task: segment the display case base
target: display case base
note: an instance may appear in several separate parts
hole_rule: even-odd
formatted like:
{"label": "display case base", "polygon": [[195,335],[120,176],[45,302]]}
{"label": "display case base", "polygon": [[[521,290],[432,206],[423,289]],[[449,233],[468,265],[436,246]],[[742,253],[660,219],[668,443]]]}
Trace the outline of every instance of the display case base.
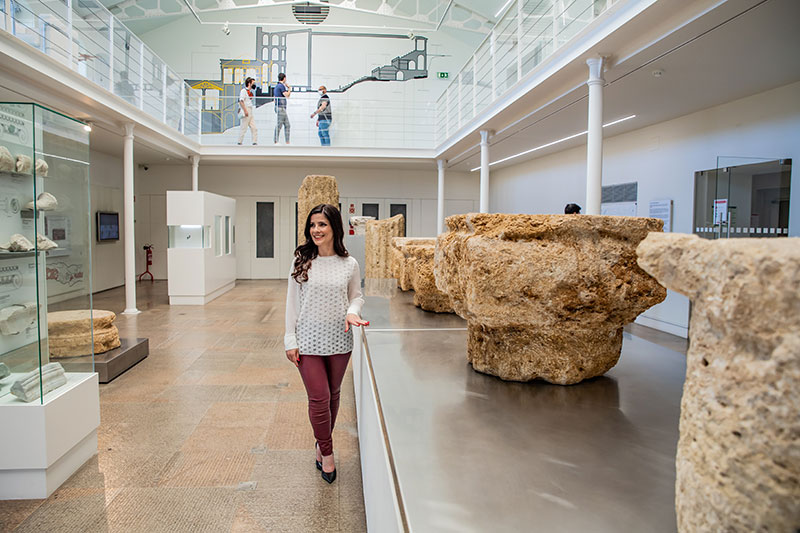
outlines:
{"label": "display case base", "polygon": [[[133,339],[121,338],[119,347],[94,356],[94,369],[98,374],[100,383],[105,384],[110,382],[141,361],[149,355],[149,340],[145,338],[137,338]],[[67,372],[90,368],[92,361],[90,356],[54,359],[62,364]]]}
{"label": "display case base", "polygon": [[100,423],[99,394],[98,377],[96,373],[67,373],[67,384],[45,395],[45,403],[24,403],[9,394],[0,398],[0,418],[3,422],[3,437],[0,441],[0,500],[11,499],[39,499],[48,497],[97,452],[97,429]]}
{"label": "display case base", "polygon": [[189,296],[181,295],[170,295],[169,297],[170,305],[204,305],[215,299],[225,293],[229,291],[235,287],[235,281],[234,281],[206,295],[193,295]]}

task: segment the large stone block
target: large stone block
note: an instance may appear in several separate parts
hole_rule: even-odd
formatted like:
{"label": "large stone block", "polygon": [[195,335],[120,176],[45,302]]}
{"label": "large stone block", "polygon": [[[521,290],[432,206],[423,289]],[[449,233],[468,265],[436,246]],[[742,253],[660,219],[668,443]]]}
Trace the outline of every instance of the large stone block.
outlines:
{"label": "large stone block", "polygon": [[434,269],[435,245],[420,246],[409,246],[409,253],[414,257],[412,272],[412,282],[414,293],[414,304],[424,310],[441,313],[453,313],[453,308],[449,296],[436,287]]}
{"label": "large stone block", "polygon": [[618,362],[622,341],[622,327],[648,308],[664,300],[667,291],[637,265],[635,247],[650,231],[660,231],[663,224],[659,219],[602,216],[470,214],[447,217],[449,231],[438,236],[434,269],[437,287],[450,296],[455,312],[468,321],[468,359],[476,370],[508,380],[521,381],[540,379],[557,384],[573,384],[605,373]]}
{"label": "large stone block", "polygon": [[392,278],[392,255],[391,246],[392,238],[403,236],[405,232],[405,220],[403,215],[399,214],[387,219],[377,220],[369,220],[366,225],[365,252],[366,258],[365,277],[377,279]]}
{"label": "large stone block", "polygon": [[48,313],[48,342],[50,354],[53,358],[75,357],[102,353],[120,346],[119,331],[113,323],[116,317],[114,312],[102,310],[92,310],[90,315],[90,310],[73,310],[52,312]]}
{"label": "large stone block", "polygon": [[420,238],[394,237],[391,242],[391,276],[395,278],[400,289],[404,291],[413,290],[413,277],[414,269],[413,264],[416,258],[411,251],[412,248],[418,246],[428,246],[434,249],[436,242],[436,238]]}
{"label": "large stone block", "polygon": [[670,289],[686,294],[692,301],[687,373],[683,392],[677,460],[676,505],[679,531],[772,532],[796,531],[800,525],[800,238],[735,239],[711,241],[683,234],[652,234],[638,246],[639,264]]}
{"label": "large stone block", "polygon": [[324,175],[310,175],[305,177],[298,192],[298,246],[305,242],[304,232],[305,222],[310,211],[319,204],[330,204],[337,207],[339,203],[339,195],[337,183],[335,177]]}

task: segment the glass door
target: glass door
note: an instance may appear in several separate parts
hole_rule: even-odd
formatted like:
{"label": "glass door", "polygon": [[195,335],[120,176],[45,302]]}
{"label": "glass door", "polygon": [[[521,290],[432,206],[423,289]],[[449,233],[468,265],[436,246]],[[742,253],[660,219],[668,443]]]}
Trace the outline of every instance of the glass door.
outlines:
{"label": "glass door", "polygon": [[774,159],[731,157],[717,157],[717,168],[695,173],[694,233],[707,239],[755,237],[788,237],[791,169],[791,159]]}

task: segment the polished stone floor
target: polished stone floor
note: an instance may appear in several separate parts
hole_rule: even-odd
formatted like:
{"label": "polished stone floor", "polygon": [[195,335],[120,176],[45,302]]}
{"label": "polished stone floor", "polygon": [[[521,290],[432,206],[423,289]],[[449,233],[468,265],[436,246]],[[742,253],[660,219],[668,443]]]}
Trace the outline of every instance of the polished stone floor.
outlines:
{"label": "polished stone floor", "polygon": [[[296,369],[285,359],[282,342],[285,281],[239,282],[236,288],[205,306],[169,307],[165,282],[139,284],[138,306],[143,313],[135,317],[118,315],[117,324],[123,337],[150,337],[150,356],[111,383],[100,387],[101,421],[98,453],[47,500],[0,501],[0,531],[26,532],[349,532],[366,531],[351,370],[346,376],[334,439],[339,477],[331,486],[323,481],[314,466],[313,435],[307,417],[306,394]],[[94,307],[120,313],[124,307],[124,292],[119,288],[96,295]]]}

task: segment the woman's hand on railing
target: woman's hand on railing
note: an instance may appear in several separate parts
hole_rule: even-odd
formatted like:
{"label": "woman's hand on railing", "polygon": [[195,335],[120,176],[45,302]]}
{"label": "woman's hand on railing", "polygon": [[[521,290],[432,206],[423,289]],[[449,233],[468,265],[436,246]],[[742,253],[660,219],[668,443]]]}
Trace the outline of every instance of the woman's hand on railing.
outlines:
{"label": "woman's hand on railing", "polygon": [[345,333],[350,330],[350,326],[368,326],[370,322],[362,320],[357,314],[350,313],[346,315]]}

